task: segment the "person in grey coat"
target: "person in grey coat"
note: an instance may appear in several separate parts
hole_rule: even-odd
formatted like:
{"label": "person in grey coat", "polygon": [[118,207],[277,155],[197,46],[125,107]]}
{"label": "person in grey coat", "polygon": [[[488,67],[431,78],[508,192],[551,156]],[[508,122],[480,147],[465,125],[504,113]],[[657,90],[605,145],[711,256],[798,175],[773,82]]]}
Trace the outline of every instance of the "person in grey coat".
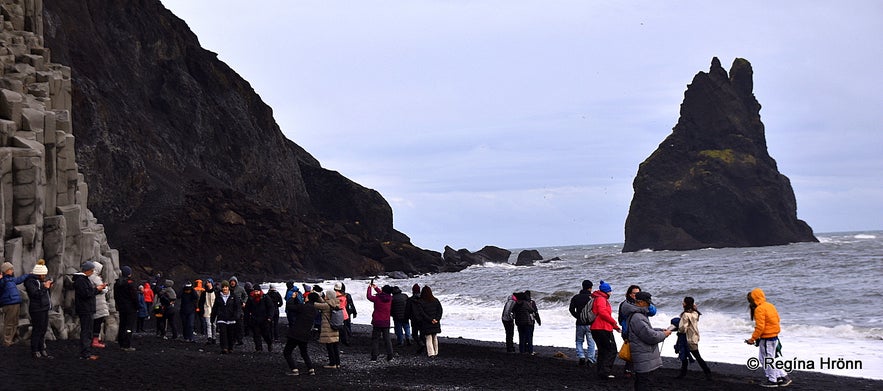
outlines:
{"label": "person in grey coat", "polygon": [[663,365],[658,344],[671,334],[671,330],[654,329],[650,324],[648,315],[652,297],[650,293],[642,291],[636,294],[634,305],[627,303],[622,308],[628,318],[628,339],[635,372],[635,391],[648,390],[652,380],[652,373]]}

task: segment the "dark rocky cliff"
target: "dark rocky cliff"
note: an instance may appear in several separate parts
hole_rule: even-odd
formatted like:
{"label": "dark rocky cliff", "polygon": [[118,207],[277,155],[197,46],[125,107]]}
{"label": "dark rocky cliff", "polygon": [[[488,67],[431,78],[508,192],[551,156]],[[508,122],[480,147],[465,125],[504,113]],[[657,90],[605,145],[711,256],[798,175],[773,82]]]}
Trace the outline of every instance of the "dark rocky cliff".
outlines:
{"label": "dark rocky cliff", "polygon": [[810,227],[797,217],[796,201],[789,179],[778,171],[775,160],[768,154],[764,127],[759,114],[761,107],[753,95],[753,72],[749,61],[736,58],[728,74],[715,57],[708,73],[699,72],[686,90],[678,122],[673,131],[640,166],[633,184],[634,194],[625,227],[624,253],[644,249],[663,250],[686,250],[703,248],[738,247],[778,245],[796,242],[817,241]]}
{"label": "dark rocky cliff", "polygon": [[89,207],[105,226],[109,242],[119,250],[122,264],[132,264],[146,273],[158,270],[186,277],[198,273],[285,277],[368,275],[396,270],[412,273],[443,269],[440,254],[413,247],[408,237],[393,228],[392,210],[380,194],[321,166],[317,160],[295,143],[285,138],[274,120],[272,112],[246,81],[209,51],[202,49],[188,26],[155,0],[61,0],[46,2],[44,36],[54,61],[71,67],[73,84],[73,120],[77,145],[77,160],[90,186]]}

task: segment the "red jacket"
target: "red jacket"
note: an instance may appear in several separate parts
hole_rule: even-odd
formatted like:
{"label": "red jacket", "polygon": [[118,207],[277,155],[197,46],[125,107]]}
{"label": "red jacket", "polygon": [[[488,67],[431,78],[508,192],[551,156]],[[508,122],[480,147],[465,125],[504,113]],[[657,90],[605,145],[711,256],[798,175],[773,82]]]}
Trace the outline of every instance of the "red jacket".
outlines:
{"label": "red jacket", "polygon": [[597,330],[612,331],[615,329],[619,331],[620,327],[612,316],[612,308],[608,300],[609,294],[597,290],[591,294],[594,299],[592,310],[596,315],[596,318],[590,326],[590,330]]}
{"label": "red jacket", "polygon": [[151,288],[149,283],[144,283],[144,289],[143,293],[144,295],[144,299],[146,303],[153,303],[154,301],[154,293]]}

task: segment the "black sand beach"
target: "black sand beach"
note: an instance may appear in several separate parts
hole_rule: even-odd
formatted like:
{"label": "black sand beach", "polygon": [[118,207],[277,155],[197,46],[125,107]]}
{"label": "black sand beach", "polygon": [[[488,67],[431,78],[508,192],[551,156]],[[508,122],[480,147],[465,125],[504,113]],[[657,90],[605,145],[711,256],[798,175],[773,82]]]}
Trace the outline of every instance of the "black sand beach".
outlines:
{"label": "black sand beach", "polygon": [[[311,342],[310,352],[317,374],[308,377],[298,352],[293,353],[302,374],[298,376],[286,376],[288,369],[281,354],[282,344],[275,346],[273,352],[255,352],[249,337],[233,354],[221,355],[218,346],[159,339],[151,333],[136,334],[133,345],[138,351],[122,352],[116,343],[108,343],[106,349],[95,349],[101,358],[96,361],[79,360],[77,341],[48,341],[48,351],[56,357],[52,360],[31,358],[27,344],[21,343],[2,349],[2,357],[0,390],[135,390],[152,389],[175,390],[284,390],[289,388],[327,390],[409,390],[558,390],[562,389],[599,390],[632,390],[632,380],[621,376],[621,364],[615,370],[618,378],[605,382],[596,381],[592,367],[578,367],[572,350],[550,347],[536,347],[537,356],[506,353],[502,344],[461,339],[440,338],[440,355],[432,359],[418,353],[414,347],[399,348],[393,361],[370,362],[370,340],[367,326],[357,325],[351,346],[342,346],[341,369],[323,369],[327,357],[324,346]],[[762,373],[750,371],[741,365],[710,363],[715,379],[706,381],[696,365],[686,379],[674,379],[679,363],[667,358],[664,368],[656,372],[656,388],[660,390],[732,390],[761,389]],[[791,375],[795,382],[787,389],[800,390],[882,390],[883,381],[796,371]],[[570,357],[560,357],[559,351]]]}

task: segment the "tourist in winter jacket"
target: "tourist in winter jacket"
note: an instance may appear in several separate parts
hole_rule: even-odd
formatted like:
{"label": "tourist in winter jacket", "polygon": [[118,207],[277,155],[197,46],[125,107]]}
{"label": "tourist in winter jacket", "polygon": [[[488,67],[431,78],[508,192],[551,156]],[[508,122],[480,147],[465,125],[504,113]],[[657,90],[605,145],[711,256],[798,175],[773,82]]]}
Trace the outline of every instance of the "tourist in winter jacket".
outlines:
{"label": "tourist in winter jacket", "polygon": [[[681,369],[677,378],[684,378],[687,373],[687,369],[689,362],[689,356],[692,355],[702,369],[706,377],[710,379],[710,370],[708,366],[701,356],[698,350],[699,335],[698,324],[701,313],[696,307],[695,302],[693,297],[688,296],[683,299],[683,311],[679,317],[678,326],[678,337],[680,347],[676,349],[681,361]],[[680,346],[681,339],[685,340],[683,346]]]}
{"label": "tourist in winter jacket", "polygon": [[216,298],[212,309],[212,313],[216,318],[217,328],[219,336],[219,341],[222,354],[231,353],[235,342],[236,335],[237,323],[242,316],[242,304],[236,295],[232,294],[229,282],[223,281],[221,284],[221,292]]}
{"label": "tourist in winter jacket", "polygon": [[512,315],[512,309],[516,301],[515,293],[511,293],[507,298],[504,304],[501,319],[504,329],[507,352],[511,353],[515,353],[514,342],[514,334],[515,328],[514,319]]}
{"label": "tourist in winter jacket", "polygon": [[144,332],[146,331],[144,327],[146,320],[149,319],[149,308],[150,308],[145,300],[145,285],[138,285],[138,306],[136,328],[136,332]]}
{"label": "tourist in winter jacket", "polygon": [[[764,292],[759,288],[754,288],[747,296],[751,317],[755,324],[754,330],[750,338],[744,341],[759,347],[758,358],[759,362],[764,363],[771,362],[775,359],[777,349],[779,344],[778,335],[780,331],[780,318],[775,306],[766,300]],[[763,386],[773,387],[790,385],[792,381],[787,372],[772,365],[764,365],[764,371],[768,381]]]}
{"label": "tourist in winter jacket", "polygon": [[134,351],[131,345],[132,337],[136,324],[136,318],[139,304],[138,297],[137,285],[132,278],[133,270],[128,266],[121,266],[121,275],[114,285],[114,297],[115,305],[119,315],[118,341],[120,348],[126,351]]}
{"label": "tourist in winter jacket", "polygon": [[48,316],[51,305],[50,298],[50,289],[52,285],[52,280],[47,278],[48,270],[43,259],[40,259],[34,267],[31,275],[27,276],[23,284],[29,299],[29,312],[32,329],[30,342],[32,355],[35,358],[54,358],[45,351],[45,336],[48,326]]}
{"label": "tourist in winter jacket", "polygon": [[516,302],[513,307],[513,317],[519,336],[519,353],[534,354],[533,345],[533,337],[535,325],[541,325],[541,321],[536,304],[531,298],[531,292],[529,290],[515,294]]}
{"label": "tourist in winter jacket", "polygon": [[272,310],[272,320],[270,328],[270,332],[271,338],[274,342],[278,342],[278,325],[280,317],[280,308],[286,303],[284,303],[282,295],[278,292],[273,284],[270,284],[266,295],[270,300],[273,305]]}
{"label": "tourist in winter jacket", "polygon": [[[240,303],[244,306],[248,299],[248,294],[244,286],[240,284],[238,278],[234,276],[232,276],[229,281],[231,292],[238,298]],[[242,345],[243,341],[242,340],[245,333],[246,323],[245,325],[244,319],[240,318],[237,323],[235,338],[237,345]],[[244,312],[240,311],[240,316],[244,316]]]}
{"label": "tourist in winter jacket", "polygon": [[262,339],[267,345],[267,351],[272,353],[272,337],[270,333],[270,328],[272,324],[273,310],[274,305],[271,299],[259,288],[252,290],[248,301],[245,306],[245,314],[244,318],[249,320],[249,328],[252,334],[255,347],[255,351],[262,351]]}
{"label": "tourist in winter jacket", "polygon": [[[585,323],[580,321],[580,314],[591,299],[593,283],[589,280],[584,280],[581,285],[582,288],[577,295],[573,296],[569,305],[569,313],[576,319],[575,324],[575,335],[576,351],[580,366],[595,362],[595,345],[590,333],[590,323]],[[584,340],[587,344],[587,350],[583,349]]]}
{"label": "tourist in winter jacket", "polygon": [[311,337],[311,330],[313,325],[313,321],[319,312],[314,306],[314,302],[303,303],[293,295],[288,300],[285,307],[286,315],[289,321],[286,337],[286,343],[283,349],[283,354],[290,370],[289,375],[297,375],[300,373],[291,354],[296,346],[300,351],[301,356],[310,375],[314,375],[315,373],[308,351],[308,343]]}
{"label": "tourist in winter jacket", "polygon": [[372,341],[371,360],[376,361],[379,354],[379,344],[384,343],[387,355],[386,360],[390,362],[393,358],[393,352],[392,345],[389,333],[391,313],[392,295],[392,289],[389,285],[385,285],[382,289],[371,283],[367,289],[367,296],[368,300],[374,303],[374,310],[372,316]]}
{"label": "tourist in winter jacket", "polygon": [[0,308],[4,314],[3,335],[3,344],[7,347],[12,345],[15,339],[18,329],[19,316],[21,308],[22,299],[19,291],[17,285],[22,283],[31,275],[25,275],[18,277],[14,277],[14,266],[8,262],[4,262],[0,268],[2,275],[0,275]]}
{"label": "tourist in winter jacket", "polygon": [[328,295],[323,299],[314,287],[309,295],[309,301],[313,303],[314,308],[321,313],[320,320],[321,318],[319,342],[325,344],[328,355],[329,361],[325,368],[340,369],[340,360],[339,335],[338,331],[333,329],[330,322],[332,309],[339,309],[339,303],[335,295]]}
{"label": "tourist in winter jacket", "polygon": [[420,333],[424,336],[427,355],[431,357],[437,356],[439,352],[439,348],[437,335],[441,332],[441,327],[440,323],[443,313],[443,309],[439,300],[434,297],[432,290],[429,286],[424,286],[421,291],[420,297],[413,309],[416,318],[420,319],[421,328]]}
{"label": "tourist in winter jacket", "polygon": [[333,286],[334,294],[337,299],[344,318],[344,326],[338,330],[340,340],[345,346],[349,346],[350,330],[351,318],[349,312],[351,296],[345,293],[343,283],[338,282]]}
{"label": "tourist in winter jacket", "polygon": [[406,307],[408,296],[402,292],[398,286],[392,288],[392,295],[391,314],[398,346],[402,346],[406,341],[409,346],[411,345],[411,329],[406,312]]}
{"label": "tourist in winter jacket", "polygon": [[598,379],[613,379],[611,371],[618,352],[615,340],[614,341],[613,330],[621,331],[621,329],[618,323],[612,316],[612,310],[609,299],[612,288],[609,284],[601,280],[599,284],[599,289],[592,293],[593,300],[593,312],[597,316],[590,328],[594,342],[595,341],[597,352],[597,363],[596,367]]}
{"label": "tourist in winter jacket", "polygon": [[95,263],[88,261],[81,266],[81,272],[74,274],[75,310],[80,322],[80,359],[97,360],[99,356],[91,354],[90,348],[92,345],[92,340],[94,320],[94,316],[96,309],[96,296],[102,295],[107,285],[103,283],[97,286],[93,284],[89,277],[95,272]]}
{"label": "tourist in winter jacket", "polygon": [[648,390],[653,381],[653,372],[662,366],[662,361],[658,344],[671,334],[671,330],[654,329],[650,324],[648,316],[650,306],[652,302],[650,293],[641,291],[635,295],[636,304],[627,303],[623,308],[628,323],[627,334],[629,342],[632,361],[635,373],[635,381],[634,386],[636,391]]}
{"label": "tourist in winter jacket", "polygon": [[406,303],[406,316],[409,320],[412,331],[412,338],[420,347],[425,346],[425,338],[421,338],[420,331],[421,324],[419,319],[417,319],[413,309],[414,307],[420,299],[420,286],[415,283],[412,287],[412,294],[408,299]]}
{"label": "tourist in winter jacket", "polygon": [[196,312],[199,296],[193,285],[190,281],[186,281],[183,286],[178,298],[179,308],[179,315],[181,319],[182,328],[184,341],[189,342],[195,342],[194,337],[194,328]]}
{"label": "tourist in winter jacket", "polygon": [[[106,317],[110,316],[109,306],[107,300],[109,289],[103,289],[100,294],[95,297],[96,305],[96,311],[93,317],[93,334],[92,347],[99,348],[104,348],[105,344],[100,340],[103,325],[104,325]],[[94,273],[89,276],[89,278],[95,286],[103,285],[107,287],[102,276],[103,264],[99,262],[94,262]]]}
{"label": "tourist in winter jacket", "polygon": [[206,334],[207,344],[214,344],[215,340],[215,331],[216,327],[215,320],[215,316],[212,310],[216,299],[216,292],[213,279],[209,278],[204,281],[205,290],[200,295],[197,305],[198,311],[201,315],[201,321]]}
{"label": "tourist in winter jacket", "polygon": [[163,309],[163,317],[164,321],[161,332],[161,336],[166,339],[169,339],[165,336],[167,328],[171,328],[172,335],[171,339],[177,339],[178,335],[177,318],[179,313],[178,300],[177,294],[174,289],[174,280],[164,280],[164,286],[159,294],[159,299]]}

